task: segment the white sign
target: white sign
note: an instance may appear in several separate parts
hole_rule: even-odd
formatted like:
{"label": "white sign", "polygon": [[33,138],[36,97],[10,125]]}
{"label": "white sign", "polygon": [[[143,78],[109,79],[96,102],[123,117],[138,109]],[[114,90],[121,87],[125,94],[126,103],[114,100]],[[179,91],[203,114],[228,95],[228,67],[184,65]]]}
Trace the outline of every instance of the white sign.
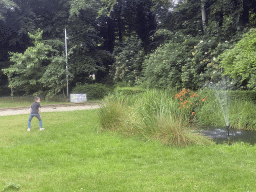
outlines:
{"label": "white sign", "polygon": [[87,101],[87,95],[85,94],[70,94],[70,102],[75,102],[76,103],[83,102]]}

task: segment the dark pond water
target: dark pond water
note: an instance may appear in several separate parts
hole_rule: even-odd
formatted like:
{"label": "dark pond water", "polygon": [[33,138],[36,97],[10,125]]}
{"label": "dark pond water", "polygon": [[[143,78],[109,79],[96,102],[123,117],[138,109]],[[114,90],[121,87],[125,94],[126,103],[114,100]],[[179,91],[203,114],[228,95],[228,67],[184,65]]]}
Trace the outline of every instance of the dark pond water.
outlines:
{"label": "dark pond water", "polygon": [[252,144],[250,145],[255,145],[256,143],[256,131],[242,130],[230,129],[224,128],[208,127],[200,130],[199,132],[208,137],[212,139],[218,144],[225,144],[223,143],[232,144],[238,142],[242,142]]}

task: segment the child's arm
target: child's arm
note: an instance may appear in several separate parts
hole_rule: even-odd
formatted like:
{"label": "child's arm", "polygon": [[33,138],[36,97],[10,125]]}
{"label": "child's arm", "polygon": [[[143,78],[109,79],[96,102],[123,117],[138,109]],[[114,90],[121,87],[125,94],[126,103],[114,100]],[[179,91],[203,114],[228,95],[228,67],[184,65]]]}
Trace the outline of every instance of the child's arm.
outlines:
{"label": "child's arm", "polygon": [[38,108],[38,112],[40,116],[41,114],[41,108]]}

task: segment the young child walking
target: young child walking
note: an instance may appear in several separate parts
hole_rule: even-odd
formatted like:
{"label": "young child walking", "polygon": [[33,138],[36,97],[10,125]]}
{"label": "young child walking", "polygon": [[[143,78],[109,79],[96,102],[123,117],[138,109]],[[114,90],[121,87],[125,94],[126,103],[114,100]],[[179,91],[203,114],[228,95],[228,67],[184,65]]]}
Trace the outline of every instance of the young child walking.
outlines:
{"label": "young child walking", "polygon": [[31,123],[32,118],[35,117],[39,120],[39,128],[40,132],[42,130],[44,130],[44,128],[42,128],[42,120],[40,114],[41,114],[41,110],[40,99],[39,97],[35,97],[35,102],[31,105],[30,110],[30,114],[28,122],[28,127],[27,131],[30,131]]}

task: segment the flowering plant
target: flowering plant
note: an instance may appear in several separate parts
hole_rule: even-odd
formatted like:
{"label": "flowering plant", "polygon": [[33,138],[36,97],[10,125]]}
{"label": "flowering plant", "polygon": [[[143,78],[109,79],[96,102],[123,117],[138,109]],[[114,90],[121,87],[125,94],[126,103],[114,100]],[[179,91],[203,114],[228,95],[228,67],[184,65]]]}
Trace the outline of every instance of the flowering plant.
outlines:
{"label": "flowering plant", "polygon": [[198,94],[194,92],[189,89],[184,88],[179,92],[181,93],[175,94],[175,99],[177,99],[179,103],[179,109],[184,110],[190,111],[189,112],[191,118],[194,117],[195,113],[195,109],[197,105],[198,106],[200,102],[205,102],[207,96],[202,99],[201,100]]}

